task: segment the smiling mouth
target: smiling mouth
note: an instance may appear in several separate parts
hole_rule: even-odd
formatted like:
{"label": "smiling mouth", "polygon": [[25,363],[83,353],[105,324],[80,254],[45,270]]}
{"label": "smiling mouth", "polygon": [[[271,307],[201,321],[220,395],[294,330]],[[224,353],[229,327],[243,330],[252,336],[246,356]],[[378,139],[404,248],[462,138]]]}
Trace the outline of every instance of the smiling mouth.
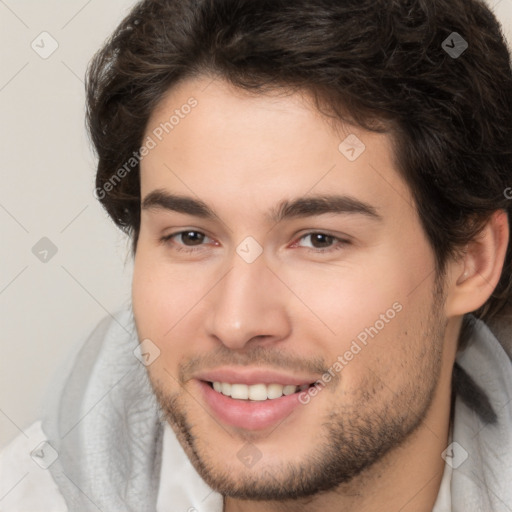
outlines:
{"label": "smiling mouth", "polygon": [[215,382],[206,382],[218,393],[237,400],[256,401],[274,400],[286,396],[303,391],[315,384],[305,384],[300,386],[292,385],[270,384],[257,384],[249,385],[237,383]]}

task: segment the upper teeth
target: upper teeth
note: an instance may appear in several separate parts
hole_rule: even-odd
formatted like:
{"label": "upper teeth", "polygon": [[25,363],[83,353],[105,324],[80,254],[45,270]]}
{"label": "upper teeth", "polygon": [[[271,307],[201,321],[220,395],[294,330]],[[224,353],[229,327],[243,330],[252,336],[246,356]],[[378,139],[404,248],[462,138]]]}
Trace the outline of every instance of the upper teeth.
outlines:
{"label": "upper teeth", "polygon": [[261,401],[268,399],[274,399],[279,398],[284,395],[290,395],[294,393],[303,386],[289,385],[271,384],[269,385],[263,384],[245,385],[247,384],[213,382],[213,388],[218,392],[235,399],[239,399]]}

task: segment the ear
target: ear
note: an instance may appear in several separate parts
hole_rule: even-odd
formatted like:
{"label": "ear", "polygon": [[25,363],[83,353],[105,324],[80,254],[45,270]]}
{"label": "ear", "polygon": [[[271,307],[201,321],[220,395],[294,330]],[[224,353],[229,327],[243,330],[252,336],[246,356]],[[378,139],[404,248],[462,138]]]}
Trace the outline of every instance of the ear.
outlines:
{"label": "ear", "polygon": [[486,302],[499,282],[503,267],[509,239],[509,226],[507,214],[504,210],[497,210],[493,214],[478,237],[468,244],[463,257],[453,262],[447,276],[447,293],[445,307],[447,317],[462,315],[476,310]]}

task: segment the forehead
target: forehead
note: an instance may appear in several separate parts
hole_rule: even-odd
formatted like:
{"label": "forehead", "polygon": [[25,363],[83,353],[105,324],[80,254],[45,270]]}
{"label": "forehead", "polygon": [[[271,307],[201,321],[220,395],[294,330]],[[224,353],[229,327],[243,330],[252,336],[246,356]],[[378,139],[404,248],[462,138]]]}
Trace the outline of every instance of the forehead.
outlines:
{"label": "forehead", "polygon": [[384,208],[411,208],[412,202],[408,188],[396,170],[390,136],[366,131],[354,126],[333,122],[320,113],[306,94],[280,91],[269,94],[252,94],[231,85],[222,80],[203,77],[187,80],[168,91],[150,117],[143,140],[153,140],[153,147],[141,161],[141,187],[142,199],[155,188],[213,199],[227,208],[231,205],[244,206],[248,211],[256,205],[276,203],[286,197],[297,197],[309,194],[344,193]]}

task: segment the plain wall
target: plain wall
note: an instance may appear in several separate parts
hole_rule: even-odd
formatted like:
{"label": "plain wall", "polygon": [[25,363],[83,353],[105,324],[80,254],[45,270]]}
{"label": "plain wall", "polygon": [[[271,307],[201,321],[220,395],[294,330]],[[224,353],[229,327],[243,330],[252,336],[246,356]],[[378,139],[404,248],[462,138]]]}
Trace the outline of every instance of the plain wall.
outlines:
{"label": "plain wall", "polygon": [[[2,157],[0,199],[0,319],[1,325],[0,392],[0,447],[38,418],[42,398],[54,373],[72,345],[87,335],[102,317],[116,311],[129,300],[132,266],[128,241],[109,219],[93,196],[95,161],[84,129],[84,75],[88,61],[135,2],[131,0],[110,0],[106,2],[79,0],[16,0],[0,2],[0,38],[2,45],[0,76],[1,146]],[[504,25],[508,39],[512,42],[512,0],[495,0],[489,2]],[[48,251],[46,262],[41,261],[31,251],[39,241],[38,252],[43,258],[47,242],[39,242],[44,236],[58,249],[54,256]],[[39,52],[49,51],[54,41],[41,32],[47,32],[58,44],[56,51],[44,60],[31,46],[33,41]]]}

